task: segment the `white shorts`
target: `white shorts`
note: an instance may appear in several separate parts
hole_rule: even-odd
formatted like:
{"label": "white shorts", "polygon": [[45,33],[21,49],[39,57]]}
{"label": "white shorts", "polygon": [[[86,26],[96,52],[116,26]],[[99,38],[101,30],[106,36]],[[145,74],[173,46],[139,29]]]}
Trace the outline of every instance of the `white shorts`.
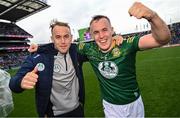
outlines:
{"label": "white shorts", "polygon": [[127,117],[144,117],[144,107],[141,96],[137,99],[137,100],[131,103],[124,105],[118,105],[112,104],[104,100],[103,101],[104,113],[106,118],[112,118]]}

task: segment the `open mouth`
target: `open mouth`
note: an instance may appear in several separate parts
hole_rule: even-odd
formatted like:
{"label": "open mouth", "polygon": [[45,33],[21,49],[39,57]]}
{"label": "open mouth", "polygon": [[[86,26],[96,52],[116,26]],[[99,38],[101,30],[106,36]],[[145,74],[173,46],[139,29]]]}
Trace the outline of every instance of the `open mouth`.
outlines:
{"label": "open mouth", "polygon": [[98,42],[103,46],[105,46],[107,44],[107,40],[102,40]]}

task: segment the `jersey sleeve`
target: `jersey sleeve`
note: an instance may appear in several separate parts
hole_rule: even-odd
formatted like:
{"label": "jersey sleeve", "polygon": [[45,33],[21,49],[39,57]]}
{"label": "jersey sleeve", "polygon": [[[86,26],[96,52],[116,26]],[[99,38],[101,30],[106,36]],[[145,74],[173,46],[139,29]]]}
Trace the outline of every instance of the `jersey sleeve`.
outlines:
{"label": "jersey sleeve", "polygon": [[133,46],[134,50],[139,51],[140,50],[138,44],[139,44],[139,40],[141,38],[138,36],[134,36],[133,39]]}
{"label": "jersey sleeve", "polygon": [[139,36],[131,36],[127,38],[126,38],[124,42],[125,42],[126,48],[128,48],[128,50],[132,52],[136,52],[140,50],[138,45],[139,41]]}

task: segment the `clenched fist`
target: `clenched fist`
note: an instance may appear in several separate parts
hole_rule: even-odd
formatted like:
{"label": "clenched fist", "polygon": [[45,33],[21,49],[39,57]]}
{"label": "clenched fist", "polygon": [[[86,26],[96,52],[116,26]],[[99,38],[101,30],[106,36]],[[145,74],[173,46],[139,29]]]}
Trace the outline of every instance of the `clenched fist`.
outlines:
{"label": "clenched fist", "polygon": [[129,12],[130,16],[134,16],[135,17],[138,19],[144,18],[148,20],[148,21],[152,20],[156,13],[152,10],[147,7],[141,3],[139,2],[135,2],[130,8],[128,12]]}

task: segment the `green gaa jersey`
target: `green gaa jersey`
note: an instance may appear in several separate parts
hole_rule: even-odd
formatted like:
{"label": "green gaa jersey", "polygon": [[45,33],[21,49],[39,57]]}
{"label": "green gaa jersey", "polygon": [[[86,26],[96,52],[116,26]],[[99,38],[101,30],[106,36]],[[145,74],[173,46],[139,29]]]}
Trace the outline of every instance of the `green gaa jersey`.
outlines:
{"label": "green gaa jersey", "polygon": [[100,86],[102,98],[107,101],[113,104],[124,105],[122,104],[127,104],[136,100],[139,96],[140,95],[138,85],[136,79],[136,72],[135,65],[136,57],[136,53],[139,49],[138,47],[139,37],[135,36],[123,40],[123,43],[119,46],[114,46],[112,50],[107,53],[105,53],[101,52],[95,42],[85,43],[80,43],[79,46],[79,53],[87,55],[88,59],[92,66],[94,71],[96,74],[98,78]]}

